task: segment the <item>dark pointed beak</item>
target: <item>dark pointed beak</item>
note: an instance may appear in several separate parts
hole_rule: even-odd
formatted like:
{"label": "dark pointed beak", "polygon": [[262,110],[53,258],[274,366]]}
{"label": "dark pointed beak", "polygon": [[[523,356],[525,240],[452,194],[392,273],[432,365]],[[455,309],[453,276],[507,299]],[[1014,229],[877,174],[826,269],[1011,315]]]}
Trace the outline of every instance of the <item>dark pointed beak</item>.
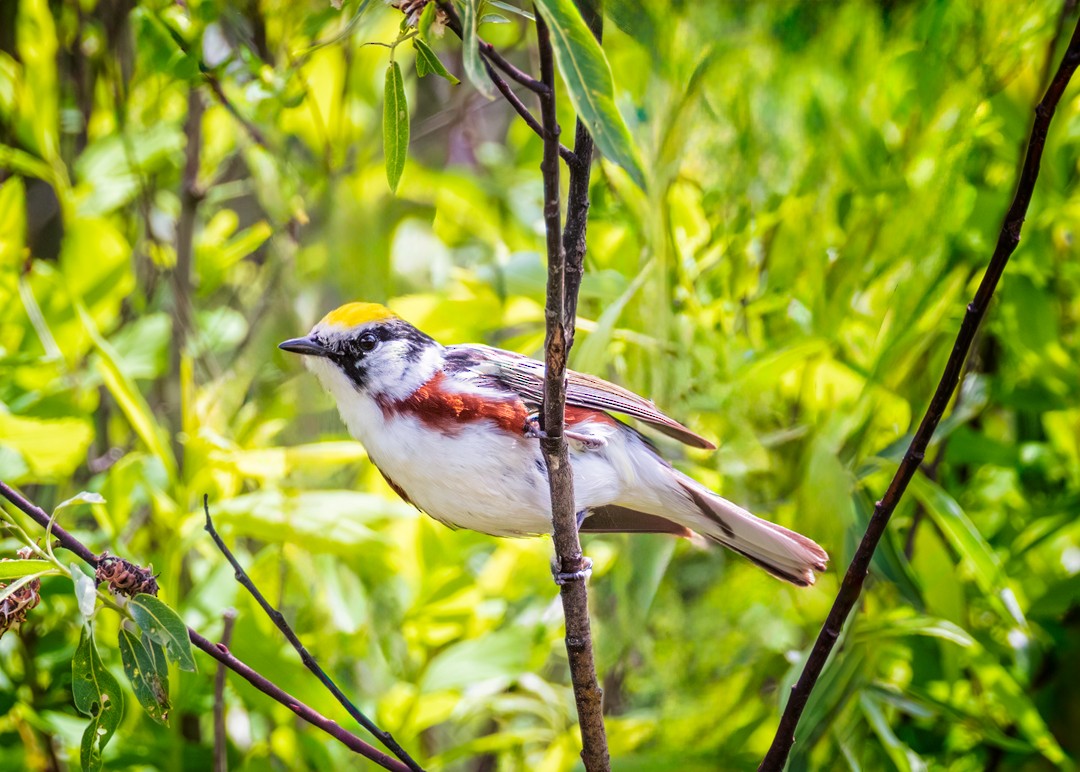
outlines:
{"label": "dark pointed beak", "polygon": [[303,355],[318,356],[329,356],[328,350],[318,343],[309,337],[298,338],[287,340],[279,344],[278,348],[290,352]]}

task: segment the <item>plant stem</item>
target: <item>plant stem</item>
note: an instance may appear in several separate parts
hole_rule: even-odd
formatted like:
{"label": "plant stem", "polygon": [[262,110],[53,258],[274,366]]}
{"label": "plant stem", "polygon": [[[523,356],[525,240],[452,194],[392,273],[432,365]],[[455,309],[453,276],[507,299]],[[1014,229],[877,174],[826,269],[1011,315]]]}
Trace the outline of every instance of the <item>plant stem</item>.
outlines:
{"label": "plant stem", "polygon": [[546,303],[545,379],[542,418],[545,435],[540,441],[547,467],[552,506],[553,536],[557,571],[564,574],[579,574],[581,578],[563,583],[561,588],[566,630],[565,640],[582,738],[582,759],[587,772],[611,770],[602,710],[602,692],[597,679],[592,643],[586,584],[582,572],[588,567],[581,550],[577,525],[573,486],[573,475],[563,428],[566,391],[566,365],[573,334],[573,317],[567,317],[567,307],[576,305],[576,300],[567,300],[566,252],[563,247],[560,218],[559,129],[556,110],[554,59],[548,27],[537,13],[537,28],[541,81],[549,88],[539,96],[544,145],[542,165],[544,200],[543,210],[547,240],[548,276]]}
{"label": "plant stem", "polygon": [[380,741],[414,772],[423,772],[423,768],[404,751],[390,733],[380,729],[376,724],[357,708],[327,674],[303,645],[282,614],[268,602],[224,542],[214,527],[208,506],[208,496],[204,494],[205,529],[233,568],[236,580],[253,596],[263,610],[278,628],[300,656],[303,663],[318,679],[352,717]]}

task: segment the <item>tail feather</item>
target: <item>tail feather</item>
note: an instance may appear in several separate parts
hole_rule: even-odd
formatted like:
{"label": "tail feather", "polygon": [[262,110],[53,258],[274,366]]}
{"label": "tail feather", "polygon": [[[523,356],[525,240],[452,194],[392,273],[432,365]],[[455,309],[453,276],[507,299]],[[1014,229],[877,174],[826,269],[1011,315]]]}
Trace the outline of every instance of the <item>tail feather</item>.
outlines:
{"label": "tail feather", "polygon": [[821,547],[807,537],[756,516],[707,490],[690,478],[679,475],[678,482],[707,520],[709,527],[701,529],[703,535],[744,556],[773,575],[800,586],[811,586],[815,580],[814,571],[825,571],[829,556]]}

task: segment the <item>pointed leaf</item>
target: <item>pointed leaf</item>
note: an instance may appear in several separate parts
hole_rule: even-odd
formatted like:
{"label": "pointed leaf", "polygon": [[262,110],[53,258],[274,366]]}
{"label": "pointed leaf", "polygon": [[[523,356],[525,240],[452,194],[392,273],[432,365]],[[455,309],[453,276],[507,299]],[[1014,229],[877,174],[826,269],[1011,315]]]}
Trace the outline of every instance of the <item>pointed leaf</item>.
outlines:
{"label": "pointed leaf", "polygon": [[67,499],[55,507],[54,514],[64,508],[82,503],[89,504],[106,504],[105,500],[99,493],[86,491],[83,491]]}
{"label": "pointed leaf", "polygon": [[430,37],[430,31],[436,17],[437,3],[432,2],[428,2],[425,6],[418,21],[417,26],[419,37],[426,40]]}
{"label": "pointed leaf", "polygon": [[148,637],[164,646],[167,654],[171,660],[175,661],[180,669],[194,672],[196,668],[186,626],[178,614],[161,600],[148,594],[142,593],[131,599],[127,606],[135,621]]}
{"label": "pointed leaf", "polygon": [[7,581],[53,571],[55,567],[51,561],[36,559],[20,559],[16,560],[0,560],[0,581]]}
{"label": "pointed leaf", "polygon": [[152,655],[143,644],[143,639],[121,626],[118,643],[121,657],[125,673],[141,706],[151,718],[164,725],[168,725],[168,714],[170,707],[168,692],[167,667],[163,678]]}
{"label": "pointed leaf", "polygon": [[461,81],[448,71],[436,54],[420,37],[413,39],[413,44],[416,51],[416,67],[418,76],[422,77],[429,73],[433,73],[444,78],[456,86]]}
{"label": "pointed leaf", "polygon": [[84,627],[80,640],[72,661],[72,689],[75,705],[83,713],[91,716],[91,721],[84,733],[81,745],[81,760],[84,771],[101,769],[101,753],[113,735],[123,715],[123,699],[118,682],[104,666],[94,643],[93,636],[88,627]]}
{"label": "pointed leaf", "polygon": [[462,40],[463,60],[466,73],[470,81],[477,90],[489,100],[494,98],[491,86],[481,59],[477,29],[479,22],[479,8],[480,0],[464,0],[462,20],[463,35]]}
{"label": "pointed leaf", "polygon": [[385,165],[388,184],[392,192],[396,192],[406,161],[409,139],[409,116],[402,74],[399,65],[392,61],[386,70],[385,85],[383,125]]}
{"label": "pointed leaf", "polygon": [[630,133],[614,102],[614,82],[609,64],[602,49],[588,28],[573,0],[537,0],[536,5],[550,29],[552,44],[558,65],[576,111],[589,130],[603,154],[623,168],[634,180],[639,187],[645,187],[644,172]]}

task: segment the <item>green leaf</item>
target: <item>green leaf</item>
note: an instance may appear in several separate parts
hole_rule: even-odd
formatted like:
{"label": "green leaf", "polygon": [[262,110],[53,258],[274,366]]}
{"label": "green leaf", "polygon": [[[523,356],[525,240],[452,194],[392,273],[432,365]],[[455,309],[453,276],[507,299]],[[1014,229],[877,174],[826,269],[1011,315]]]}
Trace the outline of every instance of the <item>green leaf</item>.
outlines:
{"label": "green leaf", "polygon": [[889,757],[899,770],[903,772],[915,772],[927,769],[926,763],[905,744],[894,733],[885,714],[881,703],[870,694],[864,691],[860,695],[860,706],[864,715],[871,726]]}
{"label": "green leaf", "polygon": [[912,494],[923,505],[935,524],[962,559],[970,566],[975,582],[1005,617],[1026,628],[1027,623],[1017,604],[998,556],[960,506],[958,502],[941,487],[919,472],[913,477],[910,485]]}
{"label": "green leaf", "polygon": [[35,559],[22,559],[18,560],[0,560],[0,582],[52,571],[56,568],[51,561]]}
{"label": "green leaf", "polygon": [[125,673],[141,706],[157,722],[167,726],[170,707],[168,684],[167,665],[161,669],[153,656],[143,643],[145,637],[141,638],[125,628],[120,627],[118,644]]}
{"label": "green leaf", "polygon": [[391,192],[396,192],[404,167],[407,155],[409,140],[409,117],[403,79],[399,65],[391,61],[386,72],[383,122],[384,149],[386,174]]}
{"label": "green leaf", "polygon": [[106,500],[99,493],[86,491],[83,491],[67,499],[62,502],[54,508],[54,515],[62,509],[79,504],[105,504]]}
{"label": "green leaf", "polygon": [[556,59],[576,111],[589,130],[602,153],[625,170],[640,188],[645,188],[645,177],[638,154],[629,131],[614,102],[614,83],[610,67],[602,49],[589,30],[573,0],[537,0],[536,5],[549,27]]}
{"label": "green leaf", "polygon": [[123,715],[123,699],[119,684],[103,664],[97,650],[89,627],[84,626],[77,649],[72,660],[72,691],[76,707],[83,713],[90,716],[92,720],[82,736],[81,751],[81,762],[84,770],[97,770],[101,768],[101,753],[113,735]]}
{"label": "green leaf", "polygon": [[535,21],[535,17],[532,13],[500,0],[487,0],[487,5],[501,9],[511,13],[525,18],[531,21]]}
{"label": "green leaf", "polygon": [[177,613],[160,599],[142,592],[130,600],[127,606],[135,621],[150,639],[163,645],[170,659],[177,663],[179,669],[193,672],[197,670],[188,636],[187,627]]}
{"label": "green leaf", "polygon": [[93,436],[91,424],[87,421],[72,417],[50,419],[19,416],[0,411],[0,443],[19,454],[29,469],[32,480],[43,481],[68,477],[86,460],[86,455]]}
{"label": "green leaf", "polygon": [[481,0],[464,0],[462,20],[463,34],[462,40],[463,60],[466,73],[470,81],[477,90],[489,100],[494,98],[491,85],[482,62],[479,47],[479,39],[477,31],[478,23],[478,7]]}
{"label": "green leaf", "polygon": [[443,690],[460,689],[490,680],[508,683],[527,671],[531,648],[531,632],[523,628],[510,628],[505,630],[494,632],[477,639],[460,641],[443,650],[431,660],[420,682],[420,692],[425,694]]}
{"label": "green leaf", "polygon": [[434,2],[428,2],[425,6],[418,21],[417,25],[419,37],[426,40],[430,37],[430,31],[436,17],[437,4]]}
{"label": "green leaf", "polygon": [[423,77],[429,73],[433,73],[456,85],[460,83],[459,79],[449,72],[435,53],[423,40],[418,37],[413,39],[413,44],[416,51],[416,67],[418,76]]}

